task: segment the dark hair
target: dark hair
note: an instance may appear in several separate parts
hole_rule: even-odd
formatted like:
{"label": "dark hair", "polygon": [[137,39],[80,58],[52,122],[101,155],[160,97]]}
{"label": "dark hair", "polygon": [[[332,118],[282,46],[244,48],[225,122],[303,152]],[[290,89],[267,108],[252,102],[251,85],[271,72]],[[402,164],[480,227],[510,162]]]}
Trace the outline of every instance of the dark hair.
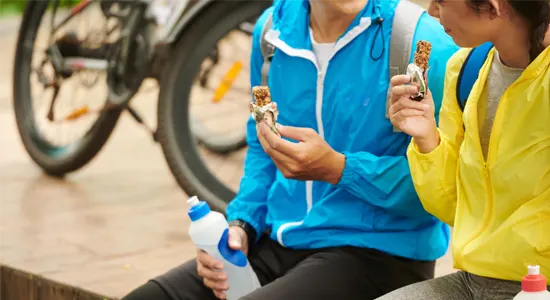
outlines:
{"label": "dark hair", "polygon": [[[532,62],[545,48],[543,43],[545,36],[550,24],[550,0],[506,0],[509,5],[522,17],[529,22],[530,32],[530,57]],[[469,5],[480,13],[482,6],[488,5],[491,11],[494,9],[489,5],[489,1],[485,0],[470,0]]]}

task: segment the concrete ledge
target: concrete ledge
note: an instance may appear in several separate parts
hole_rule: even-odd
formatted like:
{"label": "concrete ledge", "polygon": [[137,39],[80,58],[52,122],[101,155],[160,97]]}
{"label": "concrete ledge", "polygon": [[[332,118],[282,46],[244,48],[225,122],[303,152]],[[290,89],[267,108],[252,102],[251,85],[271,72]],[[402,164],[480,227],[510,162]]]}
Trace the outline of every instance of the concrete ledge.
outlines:
{"label": "concrete ledge", "polygon": [[11,267],[4,264],[0,264],[0,299],[5,300],[73,300],[115,300],[116,298],[107,297],[91,292],[50,280],[46,278]]}

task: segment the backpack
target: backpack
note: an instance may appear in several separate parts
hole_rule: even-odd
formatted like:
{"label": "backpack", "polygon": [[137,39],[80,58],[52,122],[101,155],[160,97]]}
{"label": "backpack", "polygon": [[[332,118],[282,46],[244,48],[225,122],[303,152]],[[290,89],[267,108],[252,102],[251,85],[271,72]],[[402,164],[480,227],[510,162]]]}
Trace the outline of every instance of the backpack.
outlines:
{"label": "backpack", "polygon": [[479,77],[479,73],[488,56],[489,53],[494,46],[488,42],[472,49],[468,55],[462,66],[457,80],[456,97],[459,106],[462,111],[464,111],[465,105],[473,86]]}
{"label": "backpack", "polygon": [[[410,60],[411,51],[413,44],[414,36],[418,21],[425,11],[425,10],[418,5],[406,0],[401,0],[397,5],[393,21],[390,45],[390,55],[389,64],[390,78],[396,75],[405,73]],[[266,33],[272,28],[272,15],[270,12],[264,25],[261,32],[260,47],[262,56],[264,60],[261,70],[262,85],[267,85],[269,71],[271,60],[275,52],[275,47],[267,42],[265,38]],[[391,84],[389,84],[387,94],[387,105],[386,114],[387,114],[391,97]],[[389,115],[385,116],[389,119]]]}

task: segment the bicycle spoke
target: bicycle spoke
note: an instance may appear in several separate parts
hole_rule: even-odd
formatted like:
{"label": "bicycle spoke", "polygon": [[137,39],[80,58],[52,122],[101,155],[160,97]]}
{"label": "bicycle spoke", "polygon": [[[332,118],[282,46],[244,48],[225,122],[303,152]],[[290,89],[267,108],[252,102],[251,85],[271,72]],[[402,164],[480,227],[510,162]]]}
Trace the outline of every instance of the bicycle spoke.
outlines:
{"label": "bicycle spoke", "polygon": [[50,121],[54,121],[55,119],[54,111],[54,107],[58,98],[59,97],[57,97],[59,93],[60,87],[59,85],[55,85],[54,88],[54,92],[52,97],[52,101],[50,103],[49,109],[47,115],[47,119]]}
{"label": "bicycle spoke", "polygon": [[82,1],[71,9],[70,14],[61,21],[57,26],[53,27],[53,18],[52,21],[52,27],[51,36],[53,37],[61,27],[67,23],[74,17],[78,15],[83,12],[85,8],[89,7],[92,2],[91,0],[82,0]]}
{"label": "bicycle spoke", "polygon": [[54,0],[54,2],[51,14],[50,23],[50,40],[49,44],[52,44],[53,41],[51,40],[54,38],[56,29],[55,22],[55,18],[57,10],[59,4],[59,0]]}

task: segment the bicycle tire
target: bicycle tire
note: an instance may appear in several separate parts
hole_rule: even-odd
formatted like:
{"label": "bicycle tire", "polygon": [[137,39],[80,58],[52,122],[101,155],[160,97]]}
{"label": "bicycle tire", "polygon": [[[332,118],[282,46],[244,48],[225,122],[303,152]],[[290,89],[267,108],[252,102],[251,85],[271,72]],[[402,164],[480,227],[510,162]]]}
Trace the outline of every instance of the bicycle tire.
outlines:
{"label": "bicycle tire", "polygon": [[209,170],[201,158],[197,148],[197,141],[190,124],[192,120],[189,114],[190,96],[195,77],[199,74],[201,63],[208,52],[215,44],[233,28],[241,22],[261,15],[261,13],[271,5],[271,1],[216,1],[206,8],[197,19],[190,24],[175,45],[173,52],[175,54],[169,67],[165,71],[161,81],[158,106],[158,139],[163,150],[166,161],[177,182],[187,195],[195,195],[209,203],[212,209],[224,213],[227,205],[234,197],[235,193],[219,181]]}
{"label": "bicycle tire", "polygon": [[210,130],[204,126],[197,120],[193,120],[193,131],[198,141],[208,149],[218,154],[227,154],[232,152],[237,151],[247,146],[246,138],[246,134],[244,132],[232,135],[226,136],[213,136]]}
{"label": "bicycle tire", "polygon": [[[117,108],[103,112],[84,136],[77,141],[67,146],[61,147],[52,144],[43,138],[37,129],[32,105],[31,84],[31,68],[35,39],[40,25],[50,1],[28,1],[25,7],[17,41],[13,75],[13,106],[19,135],[24,146],[31,159],[47,174],[53,176],[61,176],[79,169],[91,161],[103,147],[116,125],[122,109]],[[28,48],[29,44],[34,46]]]}

